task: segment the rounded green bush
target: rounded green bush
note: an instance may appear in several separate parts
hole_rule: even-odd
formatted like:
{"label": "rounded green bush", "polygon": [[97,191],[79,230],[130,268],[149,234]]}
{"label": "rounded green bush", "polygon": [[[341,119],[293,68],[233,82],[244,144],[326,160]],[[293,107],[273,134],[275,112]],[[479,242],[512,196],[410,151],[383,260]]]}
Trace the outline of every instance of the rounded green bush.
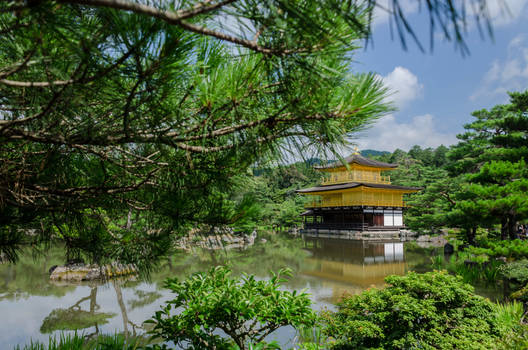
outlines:
{"label": "rounded green bush", "polygon": [[385,279],[388,285],[385,289],[370,289],[359,295],[346,298],[338,306],[337,312],[324,314],[324,332],[334,340],[332,349],[493,349],[501,335],[494,312],[494,305],[488,300],[474,294],[473,287],[462,282],[460,277],[453,276],[444,271],[422,274],[411,272],[404,276],[390,276]]}

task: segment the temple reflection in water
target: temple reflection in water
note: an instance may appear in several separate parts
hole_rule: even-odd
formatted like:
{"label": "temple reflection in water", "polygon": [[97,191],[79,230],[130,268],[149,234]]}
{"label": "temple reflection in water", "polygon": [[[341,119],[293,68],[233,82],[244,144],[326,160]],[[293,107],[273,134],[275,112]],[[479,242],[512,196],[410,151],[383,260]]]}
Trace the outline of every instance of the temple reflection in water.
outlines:
{"label": "temple reflection in water", "polygon": [[358,294],[366,288],[373,286],[379,287],[383,286],[385,277],[389,275],[403,275],[407,271],[407,267],[404,256],[404,242],[391,242],[356,240],[347,240],[316,238],[305,238],[306,249],[311,252],[312,256],[306,259],[302,274],[322,279],[327,287],[333,288],[333,299],[339,299],[344,293],[353,294]]}

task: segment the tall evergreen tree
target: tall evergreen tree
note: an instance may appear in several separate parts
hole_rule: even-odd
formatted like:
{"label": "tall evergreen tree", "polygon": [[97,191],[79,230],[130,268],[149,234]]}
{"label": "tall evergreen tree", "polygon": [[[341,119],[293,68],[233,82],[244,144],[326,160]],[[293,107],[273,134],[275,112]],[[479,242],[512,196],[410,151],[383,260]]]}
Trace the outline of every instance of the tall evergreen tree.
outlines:
{"label": "tall evergreen tree", "polygon": [[528,90],[524,92],[510,93],[510,104],[498,105],[489,110],[483,109],[471,114],[477,119],[473,122],[465,125],[466,132],[458,137],[462,140],[450,153],[450,158],[455,161],[450,167],[451,173],[457,175],[466,173],[468,184],[464,191],[464,198],[456,205],[469,219],[472,215],[480,218],[489,224],[501,224],[501,238],[515,238],[517,221],[528,219],[528,171],[526,164],[528,153]]}

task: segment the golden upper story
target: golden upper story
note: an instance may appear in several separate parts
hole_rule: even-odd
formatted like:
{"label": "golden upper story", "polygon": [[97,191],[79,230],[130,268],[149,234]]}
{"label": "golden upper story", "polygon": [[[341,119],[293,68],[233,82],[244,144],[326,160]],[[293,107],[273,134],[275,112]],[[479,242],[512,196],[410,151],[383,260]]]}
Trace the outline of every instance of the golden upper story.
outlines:
{"label": "golden upper story", "polygon": [[331,170],[321,170],[329,174],[323,180],[321,185],[328,185],[352,182],[356,182],[380,184],[391,184],[390,176],[384,176],[381,172],[387,169],[379,168],[371,168],[354,164],[350,164],[348,170],[344,167],[334,168]]}
{"label": "golden upper story", "polygon": [[297,192],[308,195],[315,196],[313,200],[306,204],[306,208],[329,207],[356,206],[372,206],[405,207],[403,196],[406,193],[418,192],[418,188],[398,186],[391,185],[390,176],[382,175],[384,171],[395,169],[397,165],[377,161],[366,158],[358,154],[354,154],[344,159],[346,166],[341,163],[333,163],[328,165],[315,167],[319,170],[327,174],[320,186],[299,190]]}

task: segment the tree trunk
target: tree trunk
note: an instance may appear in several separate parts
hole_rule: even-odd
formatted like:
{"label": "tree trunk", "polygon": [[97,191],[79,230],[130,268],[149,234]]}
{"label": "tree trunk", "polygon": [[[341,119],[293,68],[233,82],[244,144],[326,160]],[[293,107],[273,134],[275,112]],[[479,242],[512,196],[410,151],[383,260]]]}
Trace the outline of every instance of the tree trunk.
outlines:
{"label": "tree trunk", "polygon": [[132,221],[132,210],[130,207],[128,213],[127,217],[126,230],[130,230],[131,229]]}
{"label": "tree trunk", "polygon": [[508,237],[508,232],[507,223],[508,223],[507,219],[508,218],[503,216],[501,219],[501,238],[502,240],[506,240]]}
{"label": "tree trunk", "polygon": [[510,240],[513,240],[517,238],[516,225],[516,219],[514,215],[510,215],[508,218],[508,233]]}
{"label": "tree trunk", "polygon": [[475,243],[476,231],[476,227],[471,227],[473,228],[469,228],[466,230],[466,234],[468,241],[468,242],[470,245],[474,245]]}

